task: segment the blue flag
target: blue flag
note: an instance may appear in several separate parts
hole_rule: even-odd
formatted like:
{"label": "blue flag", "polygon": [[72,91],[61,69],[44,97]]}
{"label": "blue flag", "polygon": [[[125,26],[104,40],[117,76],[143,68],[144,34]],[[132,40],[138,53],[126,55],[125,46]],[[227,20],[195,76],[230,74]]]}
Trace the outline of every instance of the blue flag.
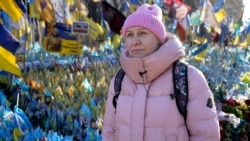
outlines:
{"label": "blue flag", "polygon": [[16,63],[16,58],[15,53],[19,47],[20,45],[19,41],[1,24],[0,25],[0,61],[0,69],[1,69],[12,74],[14,74],[18,76],[21,76],[21,71],[19,67]]}

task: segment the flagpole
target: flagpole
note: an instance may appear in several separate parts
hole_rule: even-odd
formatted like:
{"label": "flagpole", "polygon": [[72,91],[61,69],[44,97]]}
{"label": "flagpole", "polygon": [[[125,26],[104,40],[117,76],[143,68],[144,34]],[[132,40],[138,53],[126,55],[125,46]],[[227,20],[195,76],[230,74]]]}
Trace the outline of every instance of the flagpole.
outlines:
{"label": "flagpole", "polygon": [[16,107],[20,106],[19,105],[19,102],[20,94],[18,91],[17,98]]}
{"label": "flagpole", "polygon": [[[78,65],[80,62],[80,42],[79,44],[80,40],[80,34],[78,34],[77,37],[77,50],[78,54],[77,52],[78,56]],[[81,18],[79,17],[81,16],[80,13],[81,13],[80,10],[80,0],[76,1],[78,2],[77,6],[78,4],[78,20],[79,22]]]}

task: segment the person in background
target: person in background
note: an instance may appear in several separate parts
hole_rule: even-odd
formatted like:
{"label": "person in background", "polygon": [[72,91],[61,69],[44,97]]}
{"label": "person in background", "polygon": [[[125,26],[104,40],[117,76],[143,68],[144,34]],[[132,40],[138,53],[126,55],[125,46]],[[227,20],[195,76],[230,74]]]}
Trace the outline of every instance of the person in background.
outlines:
{"label": "person in background", "polygon": [[[167,16],[168,17],[166,21],[168,21],[168,25],[171,27],[168,27],[169,31],[170,32],[174,33],[178,36],[181,41],[186,42],[187,40],[187,22],[185,18],[186,18],[187,14],[191,11],[191,7],[185,4],[184,5],[184,0],[164,0],[162,6],[161,6],[163,10],[163,14]],[[190,2],[189,4],[191,4]]]}
{"label": "person in background", "polygon": [[56,26],[54,26],[52,30],[52,31],[51,35],[48,36],[46,42],[45,47],[47,51],[60,52],[62,49],[62,41],[59,35],[59,32]]}
{"label": "person in background", "polygon": [[184,4],[183,0],[165,0],[163,3],[163,5],[167,6],[167,7],[169,10],[169,14],[173,15],[170,17],[172,18],[176,17],[175,18],[180,20],[184,18],[191,9],[190,7]]}
{"label": "person in background", "polygon": [[220,130],[213,95],[202,72],[193,66],[188,65],[188,88],[189,92],[188,99],[186,125],[184,119],[178,110],[175,98],[172,98],[170,94],[174,93],[174,88],[172,76],[173,64],[176,60],[184,61],[185,52],[179,39],[174,34],[168,33],[162,20],[162,11],[160,7],[156,5],[142,4],[135,12],[128,16],[122,27],[122,33],[125,43],[119,59],[121,67],[124,71],[125,75],[122,81],[121,89],[116,108],[113,105],[113,100],[115,93],[114,89],[115,77],[111,80],[108,93],[105,110],[102,132],[103,141],[192,141],[220,141]]}

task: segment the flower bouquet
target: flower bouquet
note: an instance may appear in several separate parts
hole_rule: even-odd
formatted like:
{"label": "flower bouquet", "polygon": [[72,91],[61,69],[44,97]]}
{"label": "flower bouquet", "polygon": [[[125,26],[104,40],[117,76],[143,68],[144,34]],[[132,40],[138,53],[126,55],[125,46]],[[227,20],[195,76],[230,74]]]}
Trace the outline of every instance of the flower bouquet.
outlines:
{"label": "flower bouquet", "polygon": [[231,99],[224,100],[222,103],[222,105],[221,110],[225,113],[224,115],[224,119],[220,121],[221,133],[221,137],[222,141],[237,140],[242,141],[247,141],[249,137],[250,114],[250,100],[248,99],[243,99],[237,98],[239,99],[235,99],[229,98]]}

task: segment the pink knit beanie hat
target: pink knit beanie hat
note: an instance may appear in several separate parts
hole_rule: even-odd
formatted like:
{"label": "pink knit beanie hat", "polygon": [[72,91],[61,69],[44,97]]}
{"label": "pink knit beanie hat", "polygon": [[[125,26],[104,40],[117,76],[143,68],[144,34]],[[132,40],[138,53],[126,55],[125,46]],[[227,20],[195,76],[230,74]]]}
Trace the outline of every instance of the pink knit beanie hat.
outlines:
{"label": "pink knit beanie hat", "polygon": [[154,34],[156,35],[156,36],[160,41],[162,43],[164,42],[167,34],[166,31],[165,26],[162,20],[162,11],[160,7],[159,7],[155,4],[151,5],[147,4],[144,4],[140,6],[135,12],[128,16],[124,23],[122,28],[122,32],[123,36],[124,36],[128,28],[132,27],[137,26],[143,27],[149,30]]}

